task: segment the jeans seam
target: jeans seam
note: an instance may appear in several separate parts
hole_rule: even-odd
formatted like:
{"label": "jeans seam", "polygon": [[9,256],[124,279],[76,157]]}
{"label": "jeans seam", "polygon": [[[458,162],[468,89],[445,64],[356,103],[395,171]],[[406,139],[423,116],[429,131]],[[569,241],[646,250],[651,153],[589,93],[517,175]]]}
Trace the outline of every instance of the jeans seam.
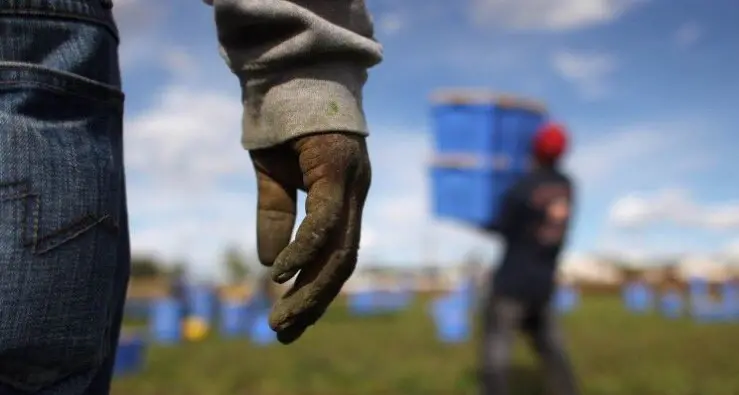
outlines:
{"label": "jeans seam", "polygon": [[[0,72],[5,70],[10,71],[20,71],[18,72],[32,71],[45,74],[52,78],[62,79],[59,84],[52,84],[48,82],[38,81],[26,78],[25,79],[6,81],[0,81],[0,85],[29,84],[35,84],[43,88],[49,88],[62,93],[69,94],[103,103],[111,103],[116,104],[124,102],[125,98],[123,91],[115,86],[72,73],[28,63],[0,61]],[[85,94],[73,91],[76,90],[84,90],[91,87],[95,89],[103,90],[112,97],[104,99],[99,98],[101,95]]]}
{"label": "jeans seam", "polygon": [[54,9],[49,9],[49,5],[41,5],[40,3],[31,1],[17,1],[2,0],[0,8],[0,17],[4,16],[9,17],[19,16],[61,19],[70,19],[93,24],[101,26],[107,29],[113,36],[116,42],[120,42],[119,33],[109,9],[102,7],[99,10],[87,3],[67,0],[62,5],[56,4]]}
{"label": "jeans seam", "polygon": [[53,13],[31,10],[6,10],[0,9],[0,16],[25,16],[42,17],[58,19],[64,19],[68,20],[70,19],[95,24],[104,27],[113,35],[115,40],[119,43],[120,41],[118,34],[109,24],[99,19],[71,13],[57,12]]}
{"label": "jeans seam", "polygon": [[58,93],[77,97],[81,99],[88,100],[103,104],[117,104],[121,102],[117,99],[102,99],[70,91],[53,85],[35,81],[21,80],[16,81],[0,81],[0,89],[15,86],[27,86],[41,88]]}
{"label": "jeans seam", "polygon": [[[29,181],[20,181],[0,184],[0,189],[16,186],[20,190],[14,194],[0,198],[0,202],[16,200],[21,200],[25,202],[31,201],[31,208],[24,206],[21,233],[22,245],[30,249],[33,255],[42,255],[51,251],[58,247],[75,239],[96,226],[100,226],[106,231],[115,235],[119,234],[120,226],[110,214],[98,215],[89,214],[76,219],[69,224],[58,229],[46,235],[40,235],[40,194],[31,191]],[[43,243],[69,231],[72,233],[55,242],[51,242],[46,246],[42,246]],[[31,227],[28,223],[30,218]]]}
{"label": "jeans seam", "polygon": [[12,201],[17,200],[23,200],[29,196],[28,186],[26,182],[5,182],[0,184],[0,191],[14,187],[18,188],[18,191],[12,194],[5,196],[0,196],[0,202]]}
{"label": "jeans seam", "polygon": [[[51,251],[59,246],[71,241],[95,227],[100,226],[105,230],[113,234],[118,234],[118,226],[109,214],[101,215],[103,216],[88,215],[74,221],[70,224],[59,229],[47,235],[39,237],[39,230],[37,225],[38,217],[38,213],[34,217],[34,237],[32,242],[26,240],[25,246],[31,248],[34,255],[42,255]],[[44,242],[72,230],[72,233],[58,241],[50,244],[42,248]]]}

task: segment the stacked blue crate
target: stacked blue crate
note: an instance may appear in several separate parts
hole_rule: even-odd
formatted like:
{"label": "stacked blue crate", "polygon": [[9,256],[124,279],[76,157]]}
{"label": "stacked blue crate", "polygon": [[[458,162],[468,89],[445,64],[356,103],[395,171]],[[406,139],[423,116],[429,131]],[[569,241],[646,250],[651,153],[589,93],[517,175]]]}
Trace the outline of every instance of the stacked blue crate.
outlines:
{"label": "stacked blue crate", "polygon": [[633,281],[625,284],[623,291],[623,296],[625,305],[628,310],[634,313],[641,314],[646,314],[652,310],[654,302],[654,292],[648,284],[642,281]]}
{"label": "stacked blue crate", "polygon": [[277,340],[276,334],[269,325],[269,310],[260,310],[253,312],[255,314],[248,329],[249,338],[252,343],[256,345],[263,346],[273,343]]}
{"label": "stacked blue crate", "polygon": [[218,301],[216,290],[212,287],[201,285],[196,286],[191,286],[187,288],[187,296],[188,310],[190,317],[199,319],[207,324],[211,324],[215,318]]}
{"label": "stacked blue crate", "polygon": [[578,290],[574,285],[568,284],[559,285],[555,294],[554,302],[556,310],[560,313],[569,313],[575,310],[579,303],[579,294]]}
{"label": "stacked blue crate", "polygon": [[119,376],[130,375],[138,373],[142,370],[145,358],[146,345],[143,339],[138,336],[121,336],[116,354],[114,366],[114,375]]}
{"label": "stacked blue crate", "polygon": [[734,321],[735,320],[739,320],[739,282],[733,280],[729,280],[722,284],[721,291],[722,301],[725,317],[728,320]]}
{"label": "stacked blue crate", "polygon": [[401,290],[365,290],[350,294],[348,298],[348,305],[352,314],[363,316],[367,316],[374,315],[397,312],[405,308],[410,304],[412,295],[409,291],[400,289]]}
{"label": "stacked blue crate", "polygon": [[242,300],[225,300],[221,302],[220,323],[220,332],[223,337],[237,337],[246,333],[248,329],[248,323],[249,307],[248,303]]}
{"label": "stacked blue crate", "polygon": [[714,301],[711,294],[709,282],[706,279],[697,277],[689,279],[690,312],[694,319],[699,322],[713,322],[722,320],[723,311],[720,304]]}
{"label": "stacked blue crate", "polygon": [[348,304],[350,310],[353,314],[361,316],[371,315],[377,311],[375,300],[376,291],[368,290],[364,290],[362,291],[350,294]]}
{"label": "stacked blue crate", "polygon": [[437,338],[444,343],[461,343],[466,341],[470,338],[472,330],[469,300],[456,294],[449,295],[440,297],[432,301],[429,312],[435,325]]}
{"label": "stacked blue crate", "polygon": [[433,119],[433,137],[435,150],[430,172],[432,188],[432,204],[434,216],[450,219],[472,226],[483,227],[496,220],[501,196],[511,184],[529,169],[531,140],[536,131],[546,120],[546,113],[542,106],[527,100],[508,97],[497,97],[487,94],[470,94],[462,92],[443,92],[436,95],[432,111]]}
{"label": "stacked blue crate", "polygon": [[430,313],[436,328],[437,338],[444,343],[458,343],[466,341],[470,336],[472,329],[471,314],[477,310],[478,294],[478,287],[473,279],[466,279],[448,293],[433,300],[430,305]]}
{"label": "stacked blue crate", "polygon": [[181,325],[183,306],[177,299],[171,298],[163,298],[154,301],[150,312],[152,316],[149,323],[152,337],[154,342],[162,344],[175,344],[180,342],[182,337],[182,330]]}
{"label": "stacked blue crate", "polygon": [[670,290],[661,295],[660,302],[660,309],[664,317],[671,319],[676,319],[681,317],[684,313],[684,304],[683,295],[679,291],[675,290]]}
{"label": "stacked blue crate", "polygon": [[252,296],[247,305],[246,328],[249,339],[255,344],[260,345],[266,345],[276,341],[276,334],[269,326],[269,316],[272,305],[272,303],[265,289],[262,289]]}

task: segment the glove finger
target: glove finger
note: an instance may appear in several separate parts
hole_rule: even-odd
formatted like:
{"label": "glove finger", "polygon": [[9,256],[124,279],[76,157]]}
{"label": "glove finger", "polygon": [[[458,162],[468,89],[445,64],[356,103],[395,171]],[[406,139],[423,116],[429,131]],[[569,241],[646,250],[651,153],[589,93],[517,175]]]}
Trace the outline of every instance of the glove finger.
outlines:
{"label": "glove finger", "polygon": [[278,342],[283,343],[281,344],[287,345],[292,343],[301,337],[304,332],[306,331],[307,327],[297,326],[291,326],[277,333],[276,335]]}
{"label": "glove finger", "polygon": [[278,283],[283,283],[294,277],[297,272],[318,259],[320,253],[326,246],[340,223],[343,205],[342,199],[345,189],[344,183],[337,182],[327,179],[323,179],[315,182],[308,190],[305,206],[306,210],[306,215],[299,227],[295,239],[278,256],[272,269],[272,279]]}
{"label": "glove finger", "polygon": [[324,264],[311,266],[300,271],[295,283],[276,303],[270,315],[270,327],[278,333],[295,334],[290,341],[294,341],[307,328],[315,323],[338,294],[343,284],[352,274],[356,265],[356,250],[352,252],[343,249],[333,252]]}
{"label": "glove finger", "polygon": [[278,256],[285,248],[289,244],[296,221],[297,189],[281,184],[266,173],[257,169],[258,198],[257,209],[257,249],[260,262],[265,266],[272,266]]}

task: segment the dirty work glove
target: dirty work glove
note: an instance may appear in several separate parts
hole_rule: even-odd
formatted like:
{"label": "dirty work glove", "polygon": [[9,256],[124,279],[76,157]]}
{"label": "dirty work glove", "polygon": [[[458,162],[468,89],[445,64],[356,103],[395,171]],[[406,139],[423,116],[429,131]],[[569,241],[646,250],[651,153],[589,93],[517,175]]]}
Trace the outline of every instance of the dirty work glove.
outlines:
{"label": "dirty work glove", "polygon": [[[270,315],[269,323],[281,343],[288,344],[296,340],[321,317],[355,269],[360,239],[362,212],[371,182],[371,169],[364,137],[355,134],[328,133],[304,136],[275,147],[250,151],[258,182],[257,242],[259,258],[262,264],[271,267],[272,280],[282,284],[297,275],[294,285],[277,301]],[[297,190],[307,191],[306,215],[299,227],[294,242],[290,241],[296,218],[296,200]]]}

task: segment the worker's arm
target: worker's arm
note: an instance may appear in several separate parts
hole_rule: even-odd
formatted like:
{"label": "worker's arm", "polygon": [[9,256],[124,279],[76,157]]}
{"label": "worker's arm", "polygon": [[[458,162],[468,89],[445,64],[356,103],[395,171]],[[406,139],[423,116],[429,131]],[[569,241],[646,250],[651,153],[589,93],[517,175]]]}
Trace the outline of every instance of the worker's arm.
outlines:
{"label": "worker's arm", "polygon": [[517,219],[521,203],[519,188],[517,186],[513,186],[505,193],[502,199],[497,221],[489,225],[487,231],[496,232],[508,240],[513,233],[518,220]]}
{"label": "worker's arm", "polygon": [[243,122],[243,145],[248,150],[271,147],[300,136],[321,132],[346,132],[364,135],[368,133],[362,106],[362,89],[367,77],[367,70],[381,61],[382,47],[374,38],[373,25],[363,0],[203,0],[214,5],[218,36],[223,57],[241,82],[245,108]]}
{"label": "worker's arm", "polygon": [[573,218],[576,213],[576,208],[575,204],[577,203],[577,195],[576,197],[577,190],[573,182],[568,179],[568,187],[569,191],[568,195],[569,207],[569,211],[570,215],[568,216],[567,223],[567,227],[564,238],[568,235],[573,223]]}
{"label": "worker's arm", "polygon": [[[368,134],[362,106],[362,89],[367,77],[367,69],[381,61],[381,47],[373,38],[373,27],[363,0],[214,0],[216,26],[222,54],[241,84],[244,104],[243,129],[243,144],[250,154],[257,177],[257,251],[262,264],[271,268],[272,280],[282,284],[294,278],[293,284],[276,302],[270,314],[269,323],[280,342],[290,343],[296,340],[324,314],[356,267],[361,231],[362,213],[371,182],[371,167],[364,136]],[[305,203],[306,214],[292,239],[297,213],[297,189],[308,192]]]}

